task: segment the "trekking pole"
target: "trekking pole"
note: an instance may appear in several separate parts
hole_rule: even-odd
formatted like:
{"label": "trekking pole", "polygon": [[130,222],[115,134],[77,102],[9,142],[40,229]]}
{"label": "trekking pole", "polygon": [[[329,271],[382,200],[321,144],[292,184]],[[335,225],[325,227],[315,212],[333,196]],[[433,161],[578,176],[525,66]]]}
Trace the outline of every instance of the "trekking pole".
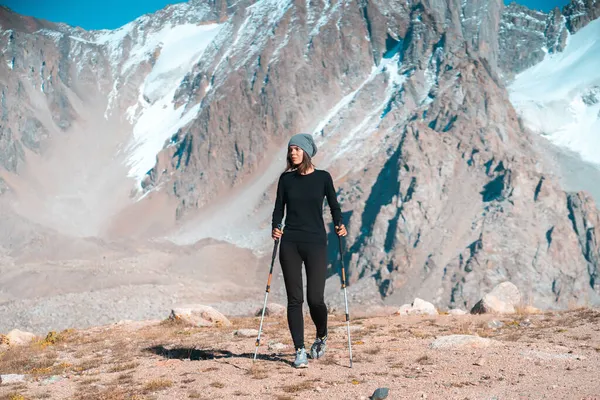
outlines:
{"label": "trekking pole", "polygon": [[[256,360],[258,348],[260,343],[260,339],[267,302],[268,295],[270,291],[270,286],[277,250],[280,239],[279,238],[275,240],[273,251],[271,264],[268,279],[262,312],[260,325],[258,335],[255,346],[255,351],[254,355],[253,362]],[[283,225],[279,223],[278,228],[282,231]]]}
{"label": "trekking pole", "polygon": [[341,236],[338,236],[339,241],[340,257],[341,262],[342,282],[342,288],[344,292],[345,306],[345,316],[347,324],[348,344],[349,348],[350,368],[352,368],[352,352],[350,332],[349,315],[347,295],[346,286],[346,281],[344,263],[344,255]]}

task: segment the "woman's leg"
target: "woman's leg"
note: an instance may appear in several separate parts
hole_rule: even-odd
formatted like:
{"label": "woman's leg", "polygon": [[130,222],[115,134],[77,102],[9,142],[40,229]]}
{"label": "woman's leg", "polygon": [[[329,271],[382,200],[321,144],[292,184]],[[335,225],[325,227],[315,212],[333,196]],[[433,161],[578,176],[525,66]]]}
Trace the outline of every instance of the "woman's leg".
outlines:
{"label": "woman's leg", "polygon": [[324,338],[327,334],[327,308],[324,299],[324,292],[327,269],[327,257],[326,253],[327,247],[325,244],[303,243],[300,247],[300,253],[305,263],[307,279],[307,300],[311,316],[316,328],[317,338]]}
{"label": "woman's leg", "polygon": [[303,304],[302,260],[296,243],[285,242],[281,241],[280,247],[279,258],[283,273],[287,296],[287,312],[288,324],[294,344],[295,349],[304,348],[304,325],[302,308]]}

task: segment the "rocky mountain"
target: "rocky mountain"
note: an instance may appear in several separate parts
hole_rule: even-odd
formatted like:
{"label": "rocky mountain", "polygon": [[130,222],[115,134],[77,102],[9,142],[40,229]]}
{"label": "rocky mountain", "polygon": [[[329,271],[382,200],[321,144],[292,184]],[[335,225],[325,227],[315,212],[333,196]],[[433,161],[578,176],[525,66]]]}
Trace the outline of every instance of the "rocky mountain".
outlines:
{"label": "rocky mountain", "polygon": [[521,72],[543,60],[546,54],[552,54],[564,50],[569,32],[567,25],[567,19],[557,7],[548,14],[535,10],[531,10],[526,7],[513,2],[507,6],[503,12],[499,30],[500,38],[499,44],[501,56],[499,66],[503,72],[510,75]]}
{"label": "rocky mountain", "polygon": [[[484,291],[507,279],[518,285],[532,305],[545,308],[600,301],[598,211],[591,197],[582,192],[567,192],[543,142],[511,104],[512,78],[558,54],[567,54],[573,41],[595,25],[599,6],[592,0],[577,2],[547,15],[497,0],[384,1],[380,0],[244,0],[237,2],[191,0],[142,17],[114,31],[90,32],[17,15],[6,9],[0,11],[0,44],[5,62],[0,64],[2,122],[0,144],[2,201],[16,213],[64,235],[97,237],[110,241],[125,237],[165,238],[182,246],[212,237],[261,254],[270,249],[269,229],[275,183],[284,166],[285,146],[290,135],[299,131],[312,132],[320,149],[315,163],[333,174],[349,232],[346,242],[351,291],[363,298],[400,304],[419,296],[440,306],[472,306]],[[331,283],[336,280],[336,240],[330,236]]]}

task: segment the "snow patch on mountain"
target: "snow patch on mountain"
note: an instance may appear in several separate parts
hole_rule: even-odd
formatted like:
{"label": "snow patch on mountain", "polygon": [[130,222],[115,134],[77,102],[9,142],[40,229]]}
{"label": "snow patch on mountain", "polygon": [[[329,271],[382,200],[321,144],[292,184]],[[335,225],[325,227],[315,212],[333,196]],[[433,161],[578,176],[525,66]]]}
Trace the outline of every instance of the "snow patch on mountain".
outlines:
{"label": "snow patch on mountain", "polygon": [[[357,150],[379,126],[391,108],[395,96],[401,89],[406,80],[405,76],[399,73],[400,64],[399,59],[399,53],[390,58],[384,58],[379,66],[373,66],[370,75],[360,84],[358,88],[345,96],[331,108],[324,118],[320,120],[312,133],[318,146],[322,146],[344,127],[345,117],[354,110],[352,107],[363,89],[372,83],[380,74],[387,74],[388,82],[383,99],[379,102],[374,103],[372,108],[365,110],[365,117],[352,128],[349,132],[343,129],[343,138],[335,155],[323,165],[326,166],[349,151]],[[328,133],[324,136],[324,129],[329,126]]]}
{"label": "snow patch on mountain", "polygon": [[292,5],[292,0],[260,0],[247,8],[248,15],[237,33],[237,37],[232,46],[232,52],[242,52],[246,55],[235,66],[236,69],[246,64],[249,59],[253,58],[258,51],[263,48],[267,40],[274,36],[274,31],[276,27]]}
{"label": "snow patch on mountain", "polygon": [[547,137],[553,143],[579,153],[583,160],[600,165],[600,102],[597,95],[600,84],[600,20],[595,20],[569,38],[566,48],[562,53],[548,54],[543,61],[516,76],[509,88],[510,99],[513,105],[523,119],[528,128]]}
{"label": "snow patch on mountain", "polygon": [[385,91],[385,96],[381,102],[377,104],[363,120],[348,134],[344,138],[340,143],[340,147],[335,157],[336,159],[349,151],[357,151],[368,139],[371,133],[378,129],[381,122],[385,117],[392,106],[391,102],[393,101],[395,95],[399,92],[406,80],[406,76],[399,73],[399,55],[395,55],[392,59],[384,59],[380,66],[368,81],[374,80],[375,76],[381,73],[388,73],[388,84]]}
{"label": "snow patch on mountain", "polygon": [[130,122],[134,124],[132,141],[129,145],[127,150],[129,154],[128,164],[130,168],[129,176],[141,180],[150,169],[154,166],[157,153],[163,148],[165,141],[196,117],[200,108],[199,104],[187,109],[185,105],[175,108],[173,101],[175,93],[183,78],[200,59],[206,48],[218,34],[221,28],[220,24],[200,25],[186,24],[162,29],[159,43],[148,44],[145,50],[139,50],[139,54],[146,53],[160,47],[160,54],[151,72],[147,75],[139,92],[138,102],[127,110],[127,115]]}
{"label": "snow patch on mountain", "polygon": [[170,29],[161,31],[164,35],[161,40],[161,45],[160,55],[151,72],[146,78],[145,89],[144,93],[147,98],[151,99],[163,97],[166,93],[170,91],[174,85],[178,86],[181,80],[185,75],[199,59],[205,49],[220,31],[222,25],[217,24],[203,25],[184,24],[186,25],[177,26]]}

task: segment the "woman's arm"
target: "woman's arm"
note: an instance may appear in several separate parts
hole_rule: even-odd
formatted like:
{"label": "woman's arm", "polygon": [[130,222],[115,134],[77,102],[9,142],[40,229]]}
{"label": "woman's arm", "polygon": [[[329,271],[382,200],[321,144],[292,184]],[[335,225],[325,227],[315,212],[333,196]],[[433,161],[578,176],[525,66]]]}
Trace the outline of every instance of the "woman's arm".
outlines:
{"label": "woman's arm", "polygon": [[284,214],[284,204],[285,206],[284,198],[283,175],[283,173],[280,177],[278,182],[277,193],[274,209],[272,215],[272,228],[274,229],[279,227],[282,222]]}
{"label": "woman's arm", "polygon": [[325,189],[325,193],[329,207],[330,207],[331,215],[335,226],[338,227],[342,226],[342,215],[340,206],[338,202],[333,182],[331,175],[327,173]]}

